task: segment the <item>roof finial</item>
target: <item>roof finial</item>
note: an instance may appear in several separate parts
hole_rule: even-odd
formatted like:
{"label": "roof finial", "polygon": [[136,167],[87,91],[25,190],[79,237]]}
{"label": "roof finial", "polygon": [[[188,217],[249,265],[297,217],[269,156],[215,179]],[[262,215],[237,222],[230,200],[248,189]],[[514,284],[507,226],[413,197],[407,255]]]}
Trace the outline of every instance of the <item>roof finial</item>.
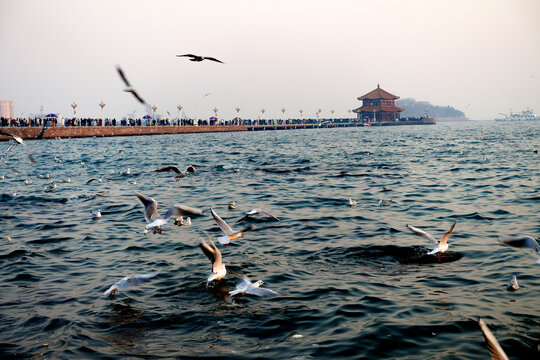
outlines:
{"label": "roof finial", "polygon": [[380,88],[380,85],[378,83],[377,87]]}

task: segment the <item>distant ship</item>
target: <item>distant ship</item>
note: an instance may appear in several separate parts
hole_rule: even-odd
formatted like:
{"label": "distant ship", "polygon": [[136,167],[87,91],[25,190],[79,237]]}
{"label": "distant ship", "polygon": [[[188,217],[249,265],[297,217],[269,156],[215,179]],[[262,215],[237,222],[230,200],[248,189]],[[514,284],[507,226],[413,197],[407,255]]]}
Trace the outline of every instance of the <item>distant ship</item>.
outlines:
{"label": "distant ship", "polygon": [[497,121],[530,121],[539,120],[539,118],[534,114],[532,110],[526,110],[519,113],[515,113],[511,112],[509,116],[505,114],[499,113],[505,117],[503,118],[498,118],[494,120]]}

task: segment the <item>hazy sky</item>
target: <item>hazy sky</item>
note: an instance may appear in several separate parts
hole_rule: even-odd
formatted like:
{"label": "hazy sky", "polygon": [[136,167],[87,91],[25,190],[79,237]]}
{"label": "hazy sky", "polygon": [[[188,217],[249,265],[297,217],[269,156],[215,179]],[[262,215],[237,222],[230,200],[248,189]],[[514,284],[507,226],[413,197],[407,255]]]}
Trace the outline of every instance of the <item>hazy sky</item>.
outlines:
{"label": "hazy sky", "polygon": [[[441,1],[282,0],[208,1],[100,1],[54,0],[42,1],[0,0],[0,100],[14,100],[16,116],[38,113],[42,104],[47,112],[60,112],[67,116],[72,115],[71,102],[78,102],[77,116],[100,117],[100,100],[105,101],[105,116],[118,118],[134,110],[142,117],[146,111],[130,94],[122,92],[124,87],[115,70],[115,63],[122,66],[128,78],[144,99],[158,107],[157,113],[177,115],[176,105],[181,104],[188,116],[207,118],[213,115],[212,108],[218,107],[218,117],[233,118],[239,105],[241,118],[256,118],[266,109],[265,117],[282,117],[281,108],[286,108],[285,117],[299,117],[299,110],[303,108],[305,117],[314,116],[316,109],[322,108],[322,117],[330,117],[330,110],[335,110],[335,116],[348,116],[348,111],[361,105],[356,98],[372,90],[379,84],[386,90],[403,98],[410,97],[437,105],[449,105],[463,110],[470,119],[488,119],[496,117],[499,112],[520,111],[529,107],[540,114],[540,0]],[[227,64],[210,62],[194,63],[175,54],[193,53],[220,58]]]}

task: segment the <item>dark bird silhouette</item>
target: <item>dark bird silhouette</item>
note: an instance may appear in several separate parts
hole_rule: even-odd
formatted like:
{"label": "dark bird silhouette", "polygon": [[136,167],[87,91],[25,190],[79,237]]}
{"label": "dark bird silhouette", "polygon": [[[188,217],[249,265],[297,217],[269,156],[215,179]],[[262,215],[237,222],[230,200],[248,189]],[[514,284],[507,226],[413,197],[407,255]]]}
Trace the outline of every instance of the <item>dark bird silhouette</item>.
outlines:
{"label": "dark bird silhouette", "polygon": [[201,62],[204,60],[208,60],[216,62],[223,63],[223,62],[213,57],[208,57],[191,54],[185,54],[183,55],[175,55],[178,57],[189,57],[189,59],[190,61]]}
{"label": "dark bird silhouette", "polygon": [[127,86],[124,90],[125,92],[129,92],[133,94],[133,95],[138,101],[144,105],[146,104],[146,103],[139,95],[136,90],[132,87],[130,83],[127,79],[122,69],[121,69],[119,65],[117,65],[116,68],[120,76],[126,85]]}

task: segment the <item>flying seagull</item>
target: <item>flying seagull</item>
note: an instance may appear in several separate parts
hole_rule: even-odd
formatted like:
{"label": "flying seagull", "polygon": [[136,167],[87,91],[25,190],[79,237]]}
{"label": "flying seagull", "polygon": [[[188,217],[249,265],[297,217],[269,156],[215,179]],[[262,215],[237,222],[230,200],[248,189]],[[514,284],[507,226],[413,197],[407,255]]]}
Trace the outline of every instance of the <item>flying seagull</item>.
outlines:
{"label": "flying seagull", "polygon": [[491,359],[496,360],[509,360],[507,356],[495,337],[489,329],[481,317],[478,321],[479,325],[487,343],[487,346],[490,353]]}
{"label": "flying seagull", "polygon": [[191,61],[198,62],[202,62],[203,60],[207,60],[223,63],[223,62],[213,57],[208,57],[191,54],[185,54],[183,55],[175,55],[178,57],[189,57],[190,62]]}
{"label": "flying seagull", "polygon": [[261,279],[253,284],[247,277],[243,277],[236,285],[236,290],[228,292],[232,296],[239,294],[241,295],[246,294],[260,296],[277,296],[280,294],[272,290],[259,287],[264,283]]}
{"label": "flying seagull", "polygon": [[279,219],[273,215],[261,209],[253,209],[245,213],[244,217],[243,217],[239,220],[236,222],[238,223],[248,219],[253,216],[258,215],[264,215],[270,217],[275,220],[278,221],[279,221]]}
{"label": "flying seagull", "polygon": [[154,234],[157,230],[161,234],[161,226],[167,223],[170,218],[172,217],[176,218],[182,216],[191,216],[202,215],[203,211],[200,209],[187,206],[183,205],[172,205],[168,210],[164,216],[160,216],[157,211],[158,202],[153,199],[135,191],[135,194],[143,204],[145,208],[145,219],[149,224],[145,226],[145,229],[154,228]]}
{"label": "flying seagull", "polygon": [[202,239],[199,244],[200,247],[203,252],[208,258],[212,263],[212,272],[206,281],[209,282],[215,280],[219,280],[226,276],[226,269],[222,261],[222,256],[219,250],[212,241],[206,242]]}
{"label": "flying seagull", "polygon": [[123,71],[120,67],[121,66],[117,65],[116,68],[120,76],[126,85],[128,87],[123,91],[132,93],[139,102],[143,105],[147,103],[140,97],[136,91],[131,85],[127,79]]}
{"label": "flying seagull", "polygon": [[154,272],[144,275],[140,275],[128,276],[118,281],[114,284],[107,290],[103,294],[110,297],[112,301],[116,292],[122,291],[127,289],[141,284],[157,276],[160,272]]}
{"label": "flying seagull", "polygon": [[23,139],[16,135],[5,132],[0,130],[0,134],[4,135],[9,136],[14,140],[14,143],[5,150],[0,156],[0,161],[2,161],[3,156],[12,148],[15,146],[20,145],[18,144],[23,145],[24,148],[30,161],[33,165],[34,165],[38,164],[30,152],[28,146],[24,143]]}
{"label": "flying seagull", "polygon": [[211,208],[210,209],[211,213],[217,224],[220,228],[225,234],[226,235],[222,237],[218,237],[218,241],[223,245],[226,245],[230,243],[230,241],[235,239],[239,237],[243,237],[242,231],[234,231],[225,221],[221,219],[217,213]]}
{"label": "flying seagull", "polygon": [[178,175],[174,176],[177,181],[182,178],[186,176],[190,173],[195,173],[196,171],[195,167],[192,165],[187,166],[182,172],[178,167],[174,166],[170,165],[172,166],[165,166],[157,170],[156,171],[156,172],[160,172],[173,171]]}
{"label": "flying seagull", "polygon": [[[536,254],[540,254],[540,246],[536,240],[530,236],[524,235],[519,235],[519,236],[505,240],[502,240],[502,243],[506,245],[527,250],[531,251]],[[540,257],[537,261],[537,264],[540,264]]]}
{"label": "flying seagull", "polygon": [[457,222],[456,220],[449,230],[443,237],[439,244],[433,236],[425,232],[410,225],[406,227],[418,236],[423,237],[429,240],[436,248],[426,254],[431,255],[439,253],[444,253],[448,248],[447,240],[452,233]]}

